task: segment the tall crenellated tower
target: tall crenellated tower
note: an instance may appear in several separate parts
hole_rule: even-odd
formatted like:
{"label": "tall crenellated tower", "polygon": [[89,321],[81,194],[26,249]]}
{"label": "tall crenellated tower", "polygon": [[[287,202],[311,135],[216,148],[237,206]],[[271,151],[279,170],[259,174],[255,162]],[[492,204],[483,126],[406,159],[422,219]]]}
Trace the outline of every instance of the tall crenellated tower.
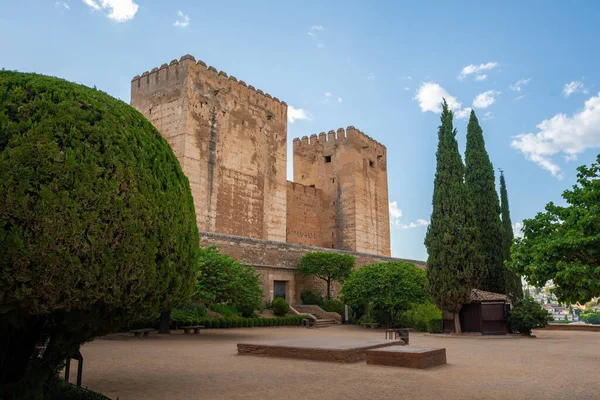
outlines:
{"label": "tall crenellated tower", "polygon": [[131,89],[131,104],[146,116],[169,142],[189,180],[194,200],[197,222],[200,230],[284,242],[286,238],[286,176],[287,104],[275,98],[204,63],[187,55],[133,78]]}
{"label": "tall crenellated tower", "polygon": [[352,126],[345,129],[340,129],[300,139],[295,138],[293,144],[294,181],[321,190],[323,207],[322,216],[322,247],[334,248],[381,255],[390,256],[390,237],[386,147]]}

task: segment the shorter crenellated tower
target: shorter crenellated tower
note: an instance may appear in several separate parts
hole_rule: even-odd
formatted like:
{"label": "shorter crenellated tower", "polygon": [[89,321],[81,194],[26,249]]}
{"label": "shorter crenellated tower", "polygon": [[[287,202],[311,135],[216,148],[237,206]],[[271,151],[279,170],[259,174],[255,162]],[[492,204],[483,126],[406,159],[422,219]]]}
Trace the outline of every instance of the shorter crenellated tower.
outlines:
{"label": "shorter crenellated tower", "polygon": [[320,190],[322,201],[322,247],[390,256],[390,238],[386,149],[387,148],[351,125],[345,129],[340,128],[336,131],[322,132],[318,135],[314,134],[309,137],[295,138],[293,142],[293,157],[294,181]]}

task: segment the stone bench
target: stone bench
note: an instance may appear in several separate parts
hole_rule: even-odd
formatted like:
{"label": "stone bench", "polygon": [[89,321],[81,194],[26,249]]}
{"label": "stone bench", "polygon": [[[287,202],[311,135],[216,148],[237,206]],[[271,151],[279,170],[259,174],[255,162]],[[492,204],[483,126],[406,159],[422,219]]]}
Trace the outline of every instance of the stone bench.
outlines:
{"label": "stone bench", "polygon": [[145,328],[143,329],[139,329],[131,330],[130,333],[135,333],[133,334],[137,337],[143,336],[142,335],[146,337],[148,336],[150,332],[153,332],[157,329],[151,328]]}
{"label": "stone bench", "polygon": [[200,330],[200,329],[204,329],[204,326],[196,325],[192,326],[186,326],[180,327],[183,329],[184,333],[184,334],[188,334],[191,330],[195,334],[199,334]]}
{"label": "stone bench", "polygon": [[423,369],[439,365],[446,364],[446,352],[445,348],[433,348],[406,346],[392,346],[383,348],[368,350],[366,352],[366,360],[367,364],[374,364],[394,366]]}

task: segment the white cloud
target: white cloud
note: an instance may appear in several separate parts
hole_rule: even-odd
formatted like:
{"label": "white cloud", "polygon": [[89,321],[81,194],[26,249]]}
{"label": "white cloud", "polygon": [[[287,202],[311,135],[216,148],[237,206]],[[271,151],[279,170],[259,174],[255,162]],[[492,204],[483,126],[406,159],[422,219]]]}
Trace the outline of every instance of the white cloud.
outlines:
{"label": "white cloud", "polygon": [[515,84],[509,85],[509,88],[510,90],[520,92],[522,88],[522,86],[524,86],[528,84],[530,80],[530,78],[526,78],[528,79],[522,79],[518,80]]}
{"label": "white cloud", "polygon": [[491,105],[496,101],[495,96],[497,96],[501,93],[498,91],[491,90],[481,93],[475,97],[472,104],[474,108],[486,108]]}
{"label": "white cloud", "polygon": [[400,220],[403,215],[402,210],[398,206],[397,201],[389,202],[389,207],[390,225],[395,228],[404,229],[408,229],[420,227],[429,225],[430,222],[424,219],[418,219],[414,222],[411,222],[407,224],[402,224]]}
{"label": "white cloud", "polygon": [[474,74],[476,76],[476,80],[483,80],[486,76],[481,72],[491,70],[497,66],[498,62],[488,62],[488,63],[477,65],[472,64],[464,67],[458,77],[459,80],[463,80],[469,76]]}
{"label": "white cloud", "polygon": [[451,110],[457,110],[463,106],[455,97],[450,95],[447,91],[438,84],[433,82],[424,82],[420,86],[414,99],[418,101],[422,112],[426,112],[428,111],[436,113],[441,112],[441,104],[444,97],[448,105]]}
{"label": "white cloud", "polygon": [[95,10],[99,11],[101,10],[107,13],[107,17],[117,22],[124,22],[133,19],[138,10],[139,6],[132,0],[82,0],[82,2]]}
{"label": "white cloud", "polygon": [[189,26],[190,19],[189,19],[188,15],[184,14],[180,9],[177,13],[177,17],[178,17],[175,23],[174,24],[175,27],[178,27],[185,28]]}
{"label": "white cloud", "polygon": [[372,73],[371,73],[365,78],[370,81],[374,81],[375,79],[375,75]]}
{"label": "white cloud", "polygon": [[522,231],[523,225],[523,223],[521,222],[517,222],[512,225],[513,233],[514,237],[517,238],[523,238],[524,235]]}
{"label": "white cloud", "polygon": [[402,224],[399,226],[401,230],[402,229],[409,229],[426,226],[429,225],[430,222],[424,219],[418,219],[414,222],[412,222],[408,224]]}
{"label": "white cloud", "polygon": [[517,99],[517,101],[522,99],[527,96],[525,95],[521,95],[515,98],[516,101]]}
{"label": "white cloud", "polygon": [[177,19],[173,25],[176,27],[185,28],[189,26],[190,19],[189,18],[187,14],[184,14],[180,9],[177,13]]}
{"label": "white cloud", "polygon": [[484,120],[490,120],[495,118],[494,114],[492,113],[494,112],[489,111],[484,113]]}
{"label": "white cloud", "polygon": [[405,76],[403,77],[402,78],[402,79],[406,80],[410,80],[414,79],[410,76]]}
{"label": "white cloud", "polygon": [[296,120],[309,120],[310,118],[309,112],[303,109],[297,109],[292,106],[288,106],[288,121],[293,124]]}
{"label": "white cloud", "polygon": [[411,89],[409,87],[405,87],[404,89],[405,91],[409,91]]}
{"label": "white cloud", "polygon": [[331,92],[325,92],[325,97],[331,97],[332,96]]}
{"label": "white cloud", "polygon": [[464,119],[469,117],[472,109],[467,107],[467,108],[462,109],[454,111],[454,116],[458,119]]}
{"label": "white cloud", "polygon": [[70,6],[66,2],[62,1],[58,1],[55,3],[55,7],[63,7],[65,9],[70,10]]}
{"label": "white cloud", "polygon": [[340,103],[340,105],[343,101],[342,97],[338,97],[338,103]]}
{"label": "white cloud", "polygon": [[549,171],[557,178],[562,179],[561,169],[550,157],[561,152],[567,161],[577,160],[577,155],[588,149],[600,147],[600,92],[598,95],[590,98],[585,102],[583,109],[570,116],[560,113],[549,119],[543,121],[537,125],[539,132],[535,133],[523,133],[512,138],[511,147],[521,151],[526,158],[538,164],[543,168]]}
{"label": "white cloud", "polygon": [[581,92],[587,95],[588,91],[588,90],[584,88],[584,84],[580,81],[572,81],[572,82],[565,84],[563,88],[563,93],[565,97],[569,97],[572,94],[577,92]]}
{"label": "white cloud", "polygon": [[320,25],[312,25],[308,31],[308,35],[315,41],[318,48],[322,48],[324,47],[324,43],[319,39],[317,32],[320,32],[324,30],[324,27]]}
{"label": "white cloud", "polygon": [[400,219],[403,215],[402,210],[398,207],[397,202],[398,201],[392,201],[394,202],[389,202],[389,208],[390,224],[393,226],[400,226]]}

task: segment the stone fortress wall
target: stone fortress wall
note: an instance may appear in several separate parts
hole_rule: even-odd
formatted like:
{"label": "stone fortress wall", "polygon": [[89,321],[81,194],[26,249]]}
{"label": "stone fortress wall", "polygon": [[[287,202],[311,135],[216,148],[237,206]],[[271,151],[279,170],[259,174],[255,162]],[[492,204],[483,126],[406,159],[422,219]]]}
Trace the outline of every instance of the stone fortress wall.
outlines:
{"label": "stone fortress wall", "polygon": [[[386,147],[352,126],[293,141],[294,183],[286,180],[287,152],[287,103],[187,55],[133,78],[131,85],[131,104],[150,120],[170,144],[190,182],[202,245],[213,244],[240,261],[254,266],[263,273],[265,297],[272,298],[273,281],[288,282],[286,291],[292,301],[298,301],[299,285],[314,286],[319,284],[296,276],[295,266],[305,252],[334,249],[389,258],[390,248]],[[252,241],[252,246],[228,245],[231,241],[205,239],[218,236]],[[268,251],[277,242],[278,252]],[[289,254],[294,254],[292,265],[288,262]],[[265,265],[266,254],[276,254],[270,257]]]}

